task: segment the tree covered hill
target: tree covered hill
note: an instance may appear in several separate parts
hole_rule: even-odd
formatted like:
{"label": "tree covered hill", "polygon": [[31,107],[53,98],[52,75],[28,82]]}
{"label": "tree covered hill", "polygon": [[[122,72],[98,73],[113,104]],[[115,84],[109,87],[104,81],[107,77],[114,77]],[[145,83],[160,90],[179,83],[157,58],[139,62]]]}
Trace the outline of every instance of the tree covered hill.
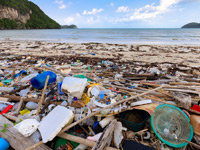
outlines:
{"label": "tree covered hill", "polygon": [[73,25],[62,25],[61,28],[64,29],[77,29],[77,26],[72,24]]}
{"label": "tree covered hill", "polygon": [[[0,0],[0,13],[1,11],[0,18],[0,29],[50,29],[61,28],[61,26],[55,21],[49,17],[36,5],[34,3],[27,0]],[[17,10],[17,16],[19,16],[20,17],[16,17],[16,12]],[[13,15],[14,17],[11,17],[9,17]],[[24,15],[24,19],[23,17]],[[12,18],[14,18],[15,17],[15,19]]]}
{"label": "tree covered hill", "polygon": [[200,28],[200,23],[192,22],[193,23],[189,23],[183,26],[182,28]]}

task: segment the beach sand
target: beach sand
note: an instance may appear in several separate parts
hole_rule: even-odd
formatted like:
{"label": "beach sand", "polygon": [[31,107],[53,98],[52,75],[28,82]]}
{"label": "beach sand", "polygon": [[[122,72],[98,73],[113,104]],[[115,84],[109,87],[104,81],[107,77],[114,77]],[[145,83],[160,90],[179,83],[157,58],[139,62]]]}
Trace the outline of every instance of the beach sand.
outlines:
{"label": "beach sand", "polygon": [[190,45],[186,46],[174,45],[146,45],[124,44],[118,44],[96,43],[53,43],[34,41],[33,42],[27,41],[0,41],[0,49],[1,53],[7,53],[16,55],[39,56],[44,56],[42,57],[51,56],[57,56],[61,57],[67,56],[74,57],[72,56],[81,57],[93,58],[110,59],[114,59],[119,60],[119,62],[136,62],[159,63],[181,63],[188,66],[193,67],[200,67],[200,46],[194,46]]}

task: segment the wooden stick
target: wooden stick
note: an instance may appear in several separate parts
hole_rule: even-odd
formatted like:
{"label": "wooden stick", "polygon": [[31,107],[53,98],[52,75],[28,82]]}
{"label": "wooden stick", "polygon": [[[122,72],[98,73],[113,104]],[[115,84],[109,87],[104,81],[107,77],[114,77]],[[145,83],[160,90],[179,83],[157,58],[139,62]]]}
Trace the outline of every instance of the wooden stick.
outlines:
{"label": "wooden stick", "polygon": [[97,70],[93,69],[90,73],[88,77],[92,77],[92,74]]}
{"label": "wooden stick", "polygon": [[43,144],[43,142],[41,140],[40,142],[35,144],[31,146],[24,150],[31,150]]}
{"label": "wooden stick", "polygon": [[42,96],[40,100],[40,102],[38,106],[38,108],[36,114],[37,115],[39,115],[39,112],[42,105],[45,93],[47,86],[47,85],[49,78],[49,74],[46,79],[45,85],[43,91]]}
{"label": "wooden stick", "polygon": [[[82,144],[92,147],[96,144],[96,142],[88,140],[83,138],[68,134],[64,133],[58,136],[65,139],[66,139],[70,141],[76,142]],[[105,150],[117,150],[117,149],[110,147],[105,147]]]}
{"label": "wooden stick", "polygon": [[[12,101],[18,101],[16,102],[20,101],[21,97],[20,96],[10,95],[2,95],[2,97],[7,98],[9,98],[11,102]],[[38,103],[41,101],[39,99],[31,98],[27,98],[23,99],[24,101],[25,102],[31,102],[29,101],[33,102]],[[49,102],[52,104],[59,105],[62,103],[60,102]],[[43,102],[44,105],[46,102]]]}
{"label": "wooden stick", "polygon": [[89,136],[90,135],[88,131],[82,126],[80,126],[83,131]]}
{"label": "wooden stick", "polygon": [[90,126],[88,127],[93,136],[95,135],[95,134],[91,127]]}
{"label": "wooden stick", "polygon": [[141,93],[145,91],[135,89],[131,89],[124,87],[114,85],[106,84],[103,83],[103,86],[115,87],[116,88],[130,91],[135,92],[140,92]]}
{"label": "wooden stick", "polygon": [[163,94],[168,96],[169,97],[173,98],[174,97],[162,89],[156,91],[159,92]]}
{"label": "wooden stick", "polygon": [[20,102],[16,111],[16,114],[19,114],[19,112],[22,106],[23,102],[24,102],[23,97],[21,97]]}
{"label": "wooden stick", "polygon": [[194,143],[184,139],[182,139],[180,140],[186,142],[192,146],[193,146],[198,149],[200,149],[200,145],[198,145]]}
{"label": "wooden stick", "polygon": [[[125,102],[129,101],[138,97],[141,97],[142,96],[150,93],[160,89],[164,87],[164,85],[161,86],[156,88],[140,94],[136,95],[126,99],[122,100],[118,102],[116,102],[105,107],[95,112],[94,112],[87,116],[73,123],[61,130],[58,134],[58,136],[62,135],[64,132],[80,123],[84,121],[85,120],[86,120],[95,115],[98,114],[103,110],[110,108],[114,106],[122,103]],[[41,141],[40,143],[42,144],[43,142]]]}
{"label": "wooden stick", "polygon": [[14,80],[15,70],[16,72],[15,68],[12,72],[12,77]]}
{"label": "wooden stick", "polygon": [[191,82],[187,83],[183,82],[169,82],[169,84],[174,85],[195,85],[200,86],[200,83]]}
{"label": "wooden stick", "polygon": [[199,94],[200,93],[193,90],[192,90],[178,89],[171,89],[165,88],[166,91],[171,91],[182,92],[195,94]]}
{"label": "wooden stick", "polygon": [[9,115],[5,113],[3,114],[2,115],[8,119],[16,122],[17,121],[17,117]]}

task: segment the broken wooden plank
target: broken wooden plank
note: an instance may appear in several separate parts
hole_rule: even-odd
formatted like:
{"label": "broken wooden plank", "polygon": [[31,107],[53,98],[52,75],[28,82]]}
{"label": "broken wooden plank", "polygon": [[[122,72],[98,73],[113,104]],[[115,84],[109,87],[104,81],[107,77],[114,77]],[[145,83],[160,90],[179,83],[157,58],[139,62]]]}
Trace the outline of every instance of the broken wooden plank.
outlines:
{"label": "broken wooden plank", "polygon": [[0,97],[0,101],[4,101],[7,102],[11,99],[10,98]]}
{"label": "broken wooden plank", "polygon": [[117,122],[117,120],[115,119],[113,120],[112,120],[110,124],[105,128],[101,136],[95,145],[92,149],[93,150],[103,150],[106,146],[110,145],[110,144],[112,140],[113,132],[115,128],[115,126]]}

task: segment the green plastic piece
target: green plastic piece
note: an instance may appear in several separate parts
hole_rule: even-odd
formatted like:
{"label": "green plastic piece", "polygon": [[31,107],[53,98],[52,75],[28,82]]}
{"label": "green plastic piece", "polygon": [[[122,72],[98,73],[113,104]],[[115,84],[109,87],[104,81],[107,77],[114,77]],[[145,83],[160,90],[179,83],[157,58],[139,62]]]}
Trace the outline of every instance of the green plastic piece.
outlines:
{"label": "green plastic piece", "polygon": [[14,80],[12,79],[6,79],[8,80],[3,80],[1,81],[7,84],[12,82]]}
{"label": "green plastic piece", "polygon": [[[62,145],[66,145],[68,142],[75,148],[80,144],[72,141],[70,141],[62,138],[58,138],[58,140],[56,142],[54,149],[55,150],[60,146]],[[75,134],[69,133],[67,134],[73,135]]]}
{"label": "green plastic piece", "polygon": [[88,66],[88,70],[91,70],[90,66]]}
{"label": "green plastic piece", "polygon": [[[84,75],[74,75],[74,77],[81,78],[83,79],[86,78]],[[87,78],[87,81],[93,81],[89,78]]]}
{"label": "green plastic piece", "polygon": [[151,125],[153,129],[153,130],[159,139],[166,144],[172,147],[178,148],[186,146],[188,143],[185,142],[180,139],[184,139],[190,141],[191,141],[193,136],[193,127],[189,124],[190,121],[188,117],[182,110],[175,106],[167,104],[162,104],[164,105],[159,105],[155,110],[152,116],[151,117]]}

